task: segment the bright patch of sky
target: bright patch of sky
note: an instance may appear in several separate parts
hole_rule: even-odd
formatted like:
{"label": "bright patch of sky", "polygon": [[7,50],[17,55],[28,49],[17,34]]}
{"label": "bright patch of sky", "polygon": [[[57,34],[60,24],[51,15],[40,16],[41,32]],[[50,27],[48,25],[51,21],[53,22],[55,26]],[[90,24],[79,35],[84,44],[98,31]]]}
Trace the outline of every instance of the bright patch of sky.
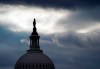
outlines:
{"label": "bright patch of sky", "polygon": [[[68,31],[70,30],[74,31],[73,30],[78,33],[87,33],[93,30],[98,29],[100,28],[100,24],[98,23],[94,24],[96,25],[91,26],[87,25],[89,26],[85,27],[84,26],[79,28],[80,29],[75,29],[80,26],[77,25],[79,24],[71,23],[74,25],[71,25],[67,27],[64,26],[63,23],[61,23],[60,27],[59,24],[59,20],[66,17],[66,20],[72,15],[72,13],[76,12],[75,11],[71,11],[67,9],[63,9],[47,8],[33,6],[17,5],[2,5],[1,3],[0,8],[0,24],[8,26],[7,27],[7,28],[14,32],[20,32],[24,31],[27,32],[31,32],[32,30],[32,26],[33,28],[32,23],[34,18],[36,18],[37,24],[37,29],[39,33],[51,34],[56,33],[63,33]],[[66,23],[65,21],[66,25],[68,25],[70,24],[66,21]],[[71,27],[70,26],[73,26],[73,28]],[[71,21],[73,21],[72,19]],[[62,22],[64,21],[60,21]]]}
{"label": "bright patch of sky", "polygon": [[96,29],[100,29],[100,24],[98,22],[98,24],[91,26],[90,26],[87,28],[77,30],[77,33],[87,33],[92,31]]}
{"label": "bright patch of sky", "polygon": [[9,26],[9,29],[15,32],[19,32],[24,31],[31,32],[32,30],[32,23],[34,18],[36,18],[37,24],[38,32],[44,33],[45,32],[46,34],[57,33],[65,32],[65,29],[62,27],[58,27],[57,25],[57,21],[61,18],[67,16],[69,16],[70,12],[67,10],[60,9],[60,10],[49,8],[45,8],[37,7],[33,6],[35,7],[28,6],[18,5],[0,5],[0,12],[3,12],[1,13],[0,14],[0,21],[1,21],[0,23],[4,25],[6,24],[7,25],[11,25],[13,26]]}

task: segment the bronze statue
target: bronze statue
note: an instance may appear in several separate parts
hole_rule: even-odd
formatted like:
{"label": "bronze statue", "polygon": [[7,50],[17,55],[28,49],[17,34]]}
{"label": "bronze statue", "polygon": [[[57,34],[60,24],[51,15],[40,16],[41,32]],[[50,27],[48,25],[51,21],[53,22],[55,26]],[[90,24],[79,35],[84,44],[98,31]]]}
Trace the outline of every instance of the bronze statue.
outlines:
{"label": "bronze statue", "polygon": [[35,28],[36,22],[35,18],[34,17],[33,25]]}

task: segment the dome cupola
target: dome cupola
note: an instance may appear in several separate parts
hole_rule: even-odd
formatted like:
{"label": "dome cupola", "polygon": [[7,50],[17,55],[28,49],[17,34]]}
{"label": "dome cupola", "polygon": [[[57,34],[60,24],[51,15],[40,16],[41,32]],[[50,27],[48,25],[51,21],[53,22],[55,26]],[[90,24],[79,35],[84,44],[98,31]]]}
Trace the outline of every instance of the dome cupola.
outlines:
{"label": "dome cupola", "polygon": [[15,67],[14,69],[55,69],[53,62],[51,60],[47,55],[43,54],[43,52],[40,48],[39,43],[39,39],[40,37],[37,32],[36,25],[36,21],[34,18],[33,24],[34,28],[33,26],[33,31],[30,37],[30,48],[31,49],[27,50],[27,53],[20,57],[18,61],[16,62]]}

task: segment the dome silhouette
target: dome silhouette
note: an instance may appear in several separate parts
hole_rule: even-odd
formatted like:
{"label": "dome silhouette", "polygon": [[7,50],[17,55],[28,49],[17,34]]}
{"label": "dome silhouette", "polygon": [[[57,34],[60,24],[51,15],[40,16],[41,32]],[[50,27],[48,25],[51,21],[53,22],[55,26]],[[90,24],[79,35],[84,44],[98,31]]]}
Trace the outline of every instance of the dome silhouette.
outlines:
{"label": "dome silhouette", "polygon": [[54,69],[54,66],[50,58],[44,54],[38,53],[28,53],[24,55],[17,61],[15,68],[16,69]]}
{"label": "dome silhouette", "polygon": [[52,61],[47,55],[43,54],[43,52],[44,51],[40,50],[39,41],[40,36],[38,36],[38,34],[36,30],[36,25],[35,27],[36,23],[36,22],[34,18],[33,27],[34,25],[33,31],[30,37],[30,48],[31,49],[27,50],[27,53],[20,57],[18,61],[16,62],[15,67],[14,69],[55,69],[54,65]]}

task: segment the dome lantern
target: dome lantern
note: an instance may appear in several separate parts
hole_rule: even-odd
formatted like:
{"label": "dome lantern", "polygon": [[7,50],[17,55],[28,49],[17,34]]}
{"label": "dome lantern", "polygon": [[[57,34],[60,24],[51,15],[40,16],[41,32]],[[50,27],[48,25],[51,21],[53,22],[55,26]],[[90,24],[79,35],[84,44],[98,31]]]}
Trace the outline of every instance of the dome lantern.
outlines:
{"label": "dome lantern", "polygon": [[36,27],[36,20],[34,18],[33,25],[33,31],[30,37],[30,49],[26,51],[31,52],[42,52],[42,50],[40,50],[39,41],[40,36],[38,35]]}

